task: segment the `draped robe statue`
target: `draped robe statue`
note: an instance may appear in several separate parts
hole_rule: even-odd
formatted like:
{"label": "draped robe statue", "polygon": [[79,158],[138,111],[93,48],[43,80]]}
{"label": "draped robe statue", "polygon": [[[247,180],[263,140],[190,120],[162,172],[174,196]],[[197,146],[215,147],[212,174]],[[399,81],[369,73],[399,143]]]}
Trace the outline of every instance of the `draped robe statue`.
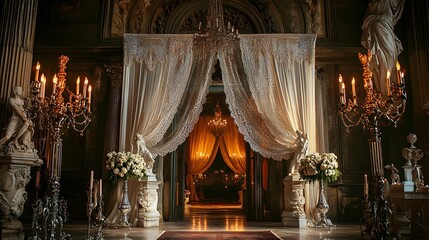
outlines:
{"label": "draped robe statue", "polygon": [[368,5],[366,15],[362,27],[363,32],[361,38],[361,43],[369,52],[370,50],[373,57],[370,67],[373,74],[373,80],[375,84],[375,89],[385,97],[387,94],[386,79],[387,75],[387,71],[389,71],[394,75],[391,75],[391,79],[395,79],[396,69],[394,68],[397,60],[398,55],[402,52],[403,48],[400,41],[394,32],[394,26],[401,17],[404,0],[372,0]]}

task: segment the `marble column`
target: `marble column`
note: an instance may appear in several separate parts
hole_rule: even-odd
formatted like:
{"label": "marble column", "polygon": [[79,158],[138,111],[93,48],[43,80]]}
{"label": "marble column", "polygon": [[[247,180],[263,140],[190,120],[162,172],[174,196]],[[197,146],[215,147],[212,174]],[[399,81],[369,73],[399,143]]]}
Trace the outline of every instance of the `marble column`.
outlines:
{"label": "marble column", "polygon": [[7,155],[1,154],[0,157],[0,228],[1,229],[0,239],[23,239],[23,227],[21,223],[18,219],[24,210],[24,204],[27,199],[27,194],[25,188],[30,179],[30,168],[34,166],[41,166],[42,162],[37,156],[36,154],[15,154]]}
{"label": "marble column", "polygon": [[0,9],[2,11],[0,15],[0,69],[0,127],[4,126],[7,120],[8,115],[7,101],[11,95],[12,87],[17,86],[22,86],[23,90],[28,92],[30,83],[32,69],[33,51],[34,40],[38,0],[3,0],[0,4],[2,5]]}
{"label": "marble column", "polygon": [[306,228],[307,224],[306,217],[304,209],[305,200],[304,195],[304,181],[300,179],[299,174],[295,173],[288,176],[283,180],[284,186],[284,201],[285,209],[282,214],[282,226],[293,227]]}
{"label": "marble column", "polygon": [[146,227],[159,226],[160,214],[157,209],[158,201],[158,185],[162,182],[154,180],[156,181],[144,180],[140,181],[140,187],[138,193],[138,201],[139,205],[138,216],[138,221],[137,226],[142,227]]}

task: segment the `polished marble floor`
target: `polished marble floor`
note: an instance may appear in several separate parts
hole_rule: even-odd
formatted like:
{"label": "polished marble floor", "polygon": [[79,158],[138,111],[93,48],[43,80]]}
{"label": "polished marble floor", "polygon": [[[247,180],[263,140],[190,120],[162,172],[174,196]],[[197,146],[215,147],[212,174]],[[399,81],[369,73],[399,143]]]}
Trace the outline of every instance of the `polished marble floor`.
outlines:
{"label": "polished marble floor", "polygon": [[[190,206],[185,209],[185,220],[178,222],[161,222],[159,227],[142,228],[138,227],[116,229],[112,228],[105,229],[103,233],[105,239],[111,240],[115,239],[140,240],[155,240],[163,231],[170,230],[185,230],[202,231],[206,230],[231,231],[245,231],[270,230],[282,239],[290,240],[299,239],[361,239],[359,225],[341,224],[336,223],[336,226],[331,228],[309,228],[303,229],[287,227],[283,227],[281,222],[257,222],[247,221],[239,206],[232,206],[206,205],[204,206]],[[65,225],[65,232],[72,235],[72,239],[86,239],[87,235],[87,229],[85,224],[69,223]]]}

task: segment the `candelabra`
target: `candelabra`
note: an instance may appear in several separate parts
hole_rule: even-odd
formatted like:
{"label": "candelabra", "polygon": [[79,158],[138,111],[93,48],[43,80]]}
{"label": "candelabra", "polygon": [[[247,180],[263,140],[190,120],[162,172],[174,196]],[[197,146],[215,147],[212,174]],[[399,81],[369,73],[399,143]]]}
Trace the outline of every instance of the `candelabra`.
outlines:
{"label": "candelabra", "polygon": [[404,84],[403,73],[400,73],[400,67],[397,63],[398,78],[398,82],[390,87],[390,74],[389,72],[386,80],[388,87],[388,96],[384,97],[373,89],[372,79],[372,73],[369,67],[371,59],[371,52],[369,51],[367,55],[363,54],[358,55],[363,67],[364,87],[366,94],[365,99],[359,107],[355,89],[353,81],[352,86],[353,98],[347,101],[341,76],[340,77],[341,90],[340,91],[340,108],[338,113],[348,132],[351,127],[362,124],[364,130],[369,131],[369,142],[371,166],[372,175],[375,179],[378,174],[383,175],[383,166],[381,136],[380,127],[392,124],[396,127],[398,122],[402,117],[404,113],[407,99]]}
{"label": "candelabra", "polygon": [[[99,240],[103,239],[103,229],[105,226],[105,222],[106,218],[103,214],[103,210],[104,204],[102,192],[102,180],[100,179],[99,181],[95,181],[95,185],[100,187],[92,188],[94,181],[91,181],[90,186],[88,193],[87,212],[88,221],[87,230],[87,240]],[[94,236],[90,233],[92,228],[94,228],[96,232]]]}
{"label": "candelabra", "polygon": [[[45,149],[46,165],[48,173],[48,188],[45,197],[36,201],[33,207],[34,210],[33,229],[41,229],[33,235],[32,239],[39,239],[43,235],[45,239],[65,239],[70,236],[63,232],[63,223],[67,221],[67,201],[59,199],[62,158],[62,131],[65,126],[71,127],[82,135],[89,124],[91,120],[91,113],[90,109],[91,101],[91,86],[88,86],[88,81],[86,78],[83,88],[83,94],[79,94],[79,89],[80,79],[77,80],[77,91],[75,94],[66,87],[66,65],[69,59],[67,56],[59,56],[59,72],[54,76],[53,81],[52,92],[49,97],[45,96],[46,78],[42,73],[41,81],[38,80],[39,63],[36,72],[36,77],[31,86],[31,114],[38,126],[38,130],[46,135],[50,145],[44,146],[40,146]],[[68,95],[69,101],[64,100],[63,93]],[[42,223],[42,226],[39,225],[39,219]]]}
{"label": "candelabra", "polygon": [[227,125],[227,123],[226,119],[222,119],[222,111],[220,107],[219,103],[217,103],[214,110],[215,112],[215,117],[211,120],[208,122],[208,126],[211,132],[217,137],[221,136],[224,129]]}
{"label": "candelabra", "polygon": [[389,218],[390,206],[384,196],[384,190],[383,181],[384,177],[382,153],[382,148],[380,127],[392,124],[396,127],[398,122],[402,117],[405,111],[406,101],[406,93],[404,87],[403,73],[400,72],[400,66],[397,62],[397,74],[398,78],[397,82],[391,86],[390,75],[388,71],[386,81],[388,96],[382,96],[373,89],[372,77],[372,73],[369,67],[371,60],[371,53],[369,50],[367,55],[359,53],[359,59],[363,67],[364,87],[366,94],[365,100],[359,105],[357,99],[354,78],[352,81],[352,93],[353,97],[347,101],[346,97],[344,84],[340,74],[340,105],[338,113],[348,132],[351,127],[362,124],[364,130],[369,131],[369,139],[370,159],[372,176],[376,182],[375,187],[376,198],[373,202],[369,201],[367,193],[365,195],[363,214],[363,222],[365,222],[366,229],[361,232],[368,234],[372,233],[377,237],[384,237],[388,235]]}

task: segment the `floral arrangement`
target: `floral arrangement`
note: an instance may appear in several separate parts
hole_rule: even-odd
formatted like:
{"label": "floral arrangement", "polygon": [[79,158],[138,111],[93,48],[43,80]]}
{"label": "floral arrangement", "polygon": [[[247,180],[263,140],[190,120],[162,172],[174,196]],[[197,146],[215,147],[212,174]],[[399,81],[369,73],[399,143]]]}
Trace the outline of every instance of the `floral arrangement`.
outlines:
{"label": "floral arrangement", "polygon": [[302,179],[311,181],[318,180],[323,181],[327,181],[328,183],[336,181],[341,174],[338,168],[337,156],[332,153],[321,153],[323,154],[315,153],[306,155],[303,159],[300,160],[299,172]]}
{"label": "floral arrangement", "polygon": [[118,152],[112,151],[107,154],[106,169],[108,170],[107,177],[112,183],[116,183],[119,179],[140,178],[145,177],[146,164],[143,158],[140,154],[136,154],[129,152]]}

